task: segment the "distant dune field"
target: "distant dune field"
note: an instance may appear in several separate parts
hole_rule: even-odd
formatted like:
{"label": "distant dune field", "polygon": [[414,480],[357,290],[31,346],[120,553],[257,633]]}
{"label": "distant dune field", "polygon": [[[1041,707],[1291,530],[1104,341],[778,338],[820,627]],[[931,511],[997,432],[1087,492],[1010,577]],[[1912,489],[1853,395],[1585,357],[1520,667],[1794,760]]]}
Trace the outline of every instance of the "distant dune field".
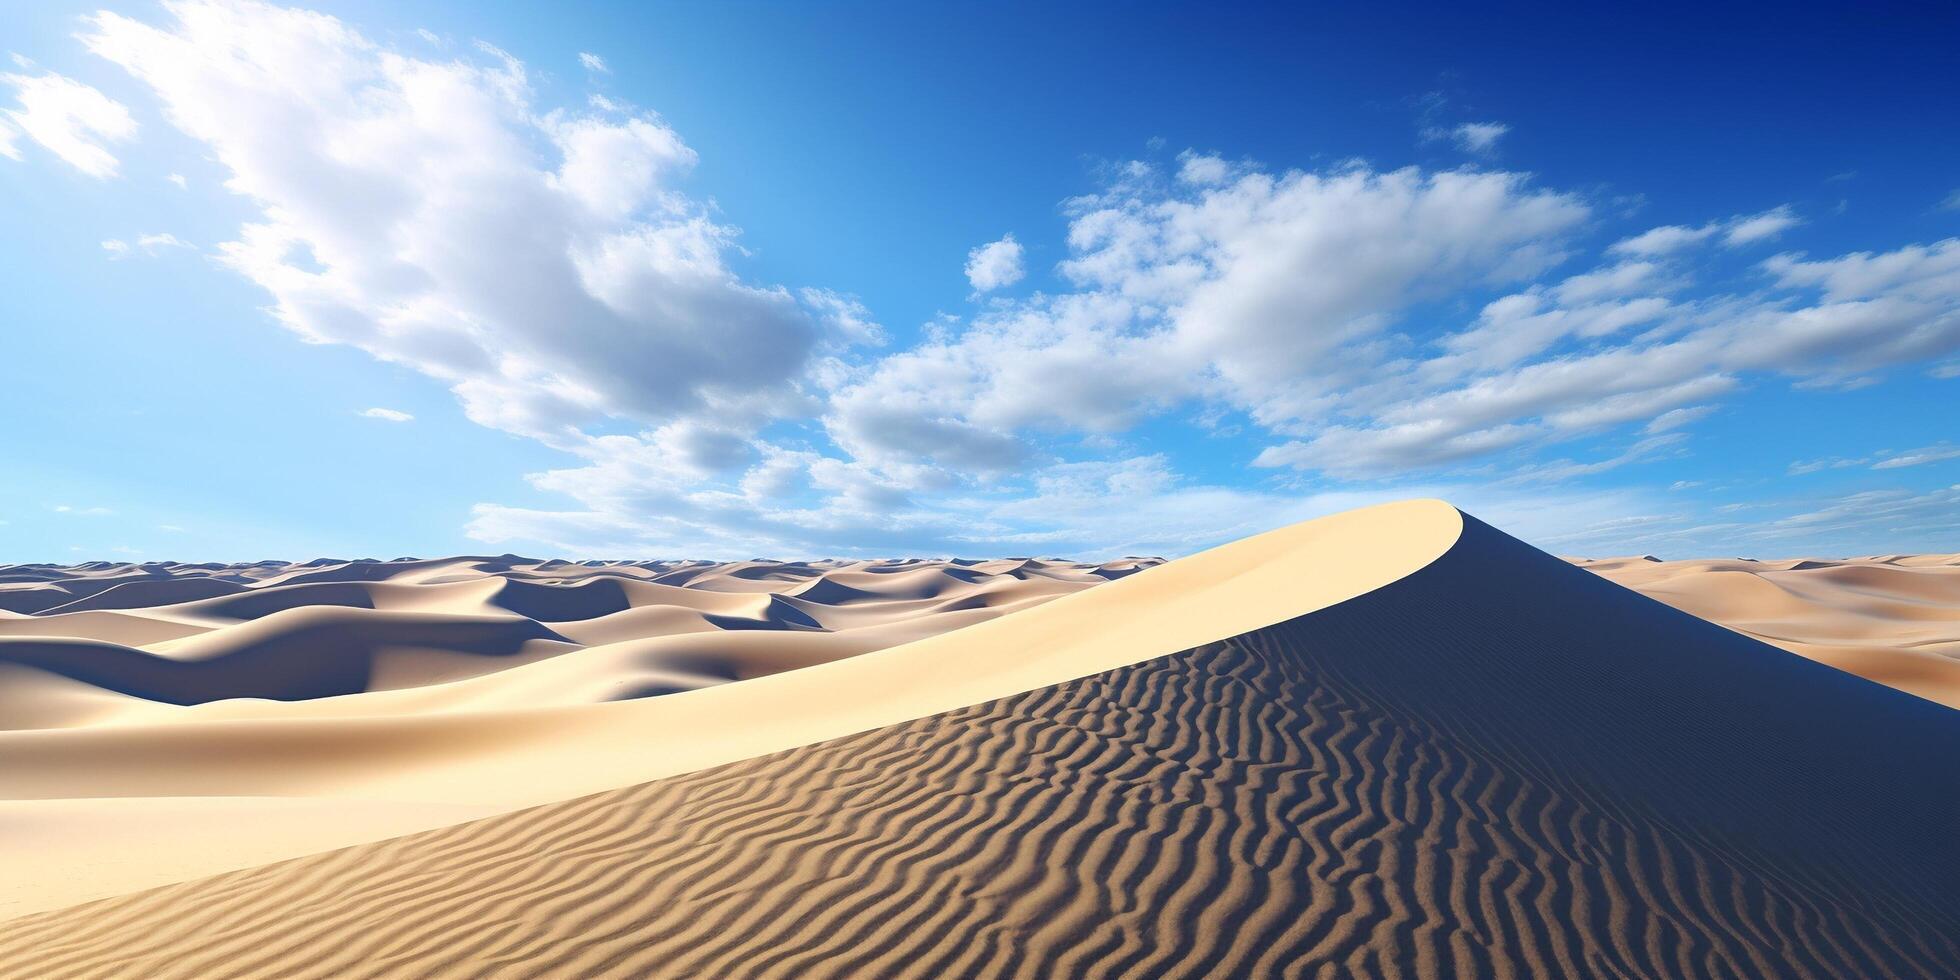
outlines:
{"label": "distant dune field", "polygon": [[1960,709],[1960,555],[1877,556],[1843,560],[1756,561],[1739,559],[1657,561],[1647,557],[1576,561],[1580,566],[1676,608],[1812,659],[1945,705]]}
{"label": "distant dune field", "polygon": [[[864,653],[971,625],[1149,567],[1156,559],[1128,559],[1095,565],[1027,560],[987,561],[574,563],[504,558],[205,565],[12,566],[0,569],[0,829],[14,846],[13,873],[0,879],[0,918],[478,817],[674,771],[634,755],[621,777],[583,758],[545,762],[562,780],[493,763],[485,773],[443,782],[448,765],[500,757],[514,740],[547,749],[589,715],[576,709],[722,685]],[[587,739],[611,738],[601,720]]]}
{"label": "distant dune field", "polygon": [[[1174,562],[592,566],[486,559],[193,571],[12,568],[0,629],[0,823],[29,873],[8,879],[17,914],[0,932],[0,975],[40,976],[1950,976],[1960,972],[1960,842],[1950,761],[1960,741],[1943,667],[1899,672],[1893,655],[1953,662],[1955,562],[1942,558],[1839,563],[1589,562],[1576,569],[1434,501],[1413,501],[1312,521]],[[1752,635],[1919,694],[1904,694],[1763,644]],[[1668,607],[1719,615],[1728,630]]]}

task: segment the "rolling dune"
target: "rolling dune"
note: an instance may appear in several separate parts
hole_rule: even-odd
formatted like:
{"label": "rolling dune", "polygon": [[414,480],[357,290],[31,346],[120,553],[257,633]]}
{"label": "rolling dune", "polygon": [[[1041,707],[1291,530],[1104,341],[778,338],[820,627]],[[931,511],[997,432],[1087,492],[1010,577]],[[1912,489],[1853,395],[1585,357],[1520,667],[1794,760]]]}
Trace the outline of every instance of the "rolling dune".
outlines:
{"label": "rolling dune", "polygon": [[[0,918],[403,833],[639,781],[639,773],[592,772],[549,734],[583,730],[588,741],[613,738],[610,715],[588,720],[580,709],[701,689],[850,657],[974,624],[1148,568],[1156,559],[1130,559],[1098,565],[1023,560],[988,562],[542,562],[503,556],[495,558],[214,565],[15,566],[0,568],[0,611],[0,632],[0,834],[13,843],[0,884]],[[492,758],[533,736],[567,780],[563,789],[509,767],[490,767],[481,784],[456,793],[415,784],[450,761]]]}
{"label": "rolling dune", "polygon": [[1960,555],[1874,556],[1843,560],[1710,560],[1658,561],[1643,557],[1576,561],[1581,567],[1684,611],[1800,655],[1951,707],[1960,708]]}
{"label": "rolling dune", "polygon": [[[1960,842],[1946,760],[1960,743],[1960,715],[1685,615],[1534,550],[1435,501],[1362,510],[1260,536],[948,633],[673,697],[571,704],[543,711],[426,711],[420,705],[313,715],[338,702],[399,699],[496,678],[279,705],[307,715],[131,725],[203,793],[263,786],[275,773],[201,754],[228,726],[246,725],[295,787],[451,802],[516,812],[15,919],[0,936],[0,974],[31,976],[479,976],[483,975],[832,976],[1951,976],[1960,967]],[[61,767],[136,747],[95,726],[0,739],[0,773],[16,796],[81,785]],[[854,594],[882,575],[910,602],[945,600],[944,579],[898,567],[836,583]],[[754,567],[679,569],[686,587],[824,578]],[[606,650],[601,644],[509,669],[512,677]]]}

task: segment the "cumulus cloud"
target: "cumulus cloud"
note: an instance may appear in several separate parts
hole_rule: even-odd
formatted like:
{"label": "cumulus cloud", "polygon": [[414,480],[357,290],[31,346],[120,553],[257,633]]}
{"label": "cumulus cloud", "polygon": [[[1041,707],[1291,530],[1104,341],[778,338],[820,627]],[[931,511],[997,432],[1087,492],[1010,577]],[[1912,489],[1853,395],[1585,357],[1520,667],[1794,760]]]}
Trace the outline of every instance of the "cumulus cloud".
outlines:
{"label": "cumulus cloud", "polygon": [[[1039,508],[1062,513],[1055,489],[1101,468],[1100,452],[1151,416],[1184,405],[1203,415],[1244,412],[1257,466],[1323,480],[1386,481],[1513,456],[1502,483],[1580,480],[1684,451],[1688,428],[1760,372],[1806,381],[1874,370],[1960,348],[1950,317],[1960,286],[1947,281],[1948,244],[1821,260],[1782,255],[1764,264],[1771,291],[1681,298],[1693,275],[1662,257],[1623,257],[1561,276],[1552,275],[1592,210],[1578,197],[1534,188],[1519,174],[1374,170],[1352,165],[1320,173],[1197,168],[1187,153],[1169,175],[1143,164],[1120,168],[1106,189],[1068,203],[1068,255],[1058,268],[1075,289],[997,304],[969,320],[937,323],[916,346],[838,371],[824,403],[823,433],[838,452],[761,448],[739,490],[705,492],[674,486],[651,499],[644,476],[611,464],[555,473],[549,485],[591,506],[572,515],[482,513],[480,531],[562,520],[605,526],[598,514],[662,513],[639,533],[674,535],[703,523],[736,523],[783,543],[859,533],[884,541],[1018,540]],[[1137,510],[1245,499],[1186,487],[1162,465],[1127,464]],[[1410,331],[1411,312],[1436,299],[1489,290],[1497,293],[1467,325],[1422,337]],[[1620,432],[1627,441],[1592,458],[1527,462],[1546,446]],[[1746,219],[1710,223],[1712,237]]]}
{"label": "cumulus cloud", "polygon": [[587,52],[579,52],[578,59],[583,67],[590,72],[602,74],[610,74],[611,70],[605,60],[599,55]]}
{"label": "cumulus cloud", "polygon": [[969,252],[964,274],[976,291],[985,292],[1012,285],[1024,278],[1023,248],[1011,233],[998,240],[976,247]]}
{"label": "cumulus cloud", "polygon": [[383,407],[372,407],[359,413],[362,417],[397,423],[412,421],[415,417],[409,413]]}
{"label": "cumulus cloud", "polygon": [[[1791,208],[1652,229],[1586,256],[1583,235],[1602,218],[1586,196],[1541,186],[1525,173],[1338,165],[1286,170],[1187,150],[1169,164],[1116,164],[1093,191],[1065,203],[1059,290],[991,297],[970,317],[941,317],[899,346],[861,299],[820,285],[791,289],[743,279],[737,229],[682,187],[696,154],[659,116],[602,97],[577,106],[539,105],[523,64],[488,45],[438,60],[390,49],[332,17],[249,2],[187,2],[158,26],[110,13],[91,18],[83,42],[153,91],[170,123],[201,143],[253,216],[217,253],[271,295],[277,319],[309,342],[349,345],[446,382],[476,422],[534,438],[571,455],[529,482],[566,502],[558,509],[479,505],[468,531],[483,542],[527,541],[583,553],[694,555],[1145,550],[1174,552],[1356,503],[1433,490],[1547,539],[1597,544],[1714,525],[1637,495],[1567,494],[1560,486],[1686,451],[1694,424],[1742,387],[1775,379],[1839,387],[1960,352],[1960,242],[1840,256],[1774,255],[1737,288],[1698,282],[1692,247],[1758,245],[1799,221]],[[1231,487],[1185,478],[1169,456],[1140,449],[1144,424],[1168,413],[1216,442],[1227,465],[1257,464]],[[1012,234],[971,250],[965,270],[976,293],[1005,289],[1025,276],[1024,245]],[[141,237],[104,243],[114,253],[170,247]],[[1464,144],[1487,151],[1503,136],[1501,123],[1490,130]]]}
{"label": "cumulus cloud", "polygon": [[521,62],[484,44],[470,57],[438,62],[387,49],[330,16],[249,2],[173,4],[170,22],[156,26],[108,12],[90,18],[83,43],[152,89],[172,124],[203,143],[228,174],[227,186],[261,211],[220,249],[223,260],[270,292],[279,321],[310,342],[350,345],[448,382],[473,420],[575,450],[587,444],[586,427],[621,417],[654,425],[696,413],[744,414],[758,424],[798,383],[822,327],[788,289],[744,283],[726,262],[736,234],[675,186],[695,158],[677,134],[649,112],[539,107]]}
{"label": "cumulus cloud", "polygon": [[116,176],[120,162],[107,146],[128,140],[136,134],[137,125],[125,106],[88,85],[52,72],[36,75],[0,74],[0,83],[14,89],[18,106],[0,113],[0,155],[21,159],[16,134],[24,135],[83,173],[98,180]]}

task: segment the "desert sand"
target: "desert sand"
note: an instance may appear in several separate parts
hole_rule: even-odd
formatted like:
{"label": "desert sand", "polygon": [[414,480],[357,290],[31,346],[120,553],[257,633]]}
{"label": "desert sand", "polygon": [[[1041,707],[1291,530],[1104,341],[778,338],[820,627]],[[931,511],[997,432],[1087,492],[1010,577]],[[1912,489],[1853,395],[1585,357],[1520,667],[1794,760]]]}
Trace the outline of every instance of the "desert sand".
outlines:
{"label": "desert sand", "polygon": [[[1521,544],[1437,501],[1413,501],[1311,521],[1170,563],[595,566],[472,560],[265,567],[223,587],[168,570],[143,586],[130,568],[41,569],[45,581],[4,594],[5,717],[28,719],[0,735],[0,816],[21,856],[5,887],[17,918],[0,933],[0,974],[192,976],[683,975],[705,976],[1728,975],[1952,975],[1960,961],[1960,845],[1946,760],[1960,743],[1960,713],[1752,640],[1910,650],[1911,594],[1853,633],[1793,629],[1832,620],[1726,598],[1734,631],[1686,615]],[[1634,582],[1647,568],[1602,561],[1584,567],[1643,587],[1698,572]],[[1851,573],[1839,598],[1878,609]],[[1859,567],[1948,568],[1893,558]]]}
{"label": "desert sand", "polygon": [[1574,559],[1577,565],[1673,607],[1808,658],[1951,707],[1960,708],[1960,554],[1875,556],[1840,560],[1799,559],[1771,561],[1737,559],[1660,561],[1648,556],[1594,560]]}
{"label": "desert sand", "polygon": [[[203,565],[11,566],[0,577],[0,830],[15,848],[0,887],[0,918],[423,829],[663,775],[708,735],[695,731],[619,730],[637,709],[607,713],[598,706],[724,684],[860,654],[984,621],[1150,567],[1157,559],[1125,559],[1092,566],[1064,562],[572,563],[503,558]],[[711,721],[739,744],[751,724]],[[588,758],[579,745],[610,742]]]}

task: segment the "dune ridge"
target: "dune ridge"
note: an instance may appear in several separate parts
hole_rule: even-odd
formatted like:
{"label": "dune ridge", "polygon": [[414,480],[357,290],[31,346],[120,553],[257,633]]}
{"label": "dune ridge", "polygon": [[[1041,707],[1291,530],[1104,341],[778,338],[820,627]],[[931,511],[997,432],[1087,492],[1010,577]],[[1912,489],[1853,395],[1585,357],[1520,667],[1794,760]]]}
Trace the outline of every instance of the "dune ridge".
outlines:
{"label": "dune ridge", "polygon": [[[821,656],[929,635],[1127,575],[1159,561],[1129,558],[1097,565],[1027,559],[992,562],[566,562],[503,558],[203,565],[0,566],[0,663],[47,675],[38,683],[96,688],[101,694],[75,722],[101,725],[118,705],[130,720],[154,721],[160,706],[190,707],[240,699],[303,701],[435,685],[486,675],[610,643],[719,632],[841,632],[873,628],[866,641],[845,645],[756,639],[740,643],[669,643],[668,647],[720,652],[730,659],[716,666],[704,652],[689,658],[695,670],[633,675],[631,658],[606,657],[609,685],[586,685],[582,697],[608,698],[653,690],[676,691],[804,665]],[[8,701],[25,701],[35,681],[17,671]],[[43,709],[28,728],[61,727],[59,718]]]}
{"label": "dune ridge", "polygon": [[[619,742],[617,714],[585,719],[581,709],[692,691],[849,657],[964,627],[1130,575],[1159,562],[1145,557],[1093,565],[1029,559],[982,562],[572,562],[501,558],[203,565],[0,566],[0,611],[0,643],[0,831],[11,843],[11,874],[0,879],[0,918],[408,832],[641,780],[583,766],[577,739],[554,755],[559,733],[583,733],[584,743]],[[511,766],[488,765],[474,788],[418,781],[459,757],[483,760],[523,741],[540,751]],[[570,785],[539,788],[525,766],[564,773]]]}
{"label": "dune ridge", "polygon": [[1960,554],[1874,556],[1839,560],[1795,559],[1772,561],[1721,559],[1661,561],[1653,558],[1573,559],[1580,567],[1686,612],[1805,657],[1954,708],[1960,708]]}
{"label": "dune ridge", "polygon": [[[1016,693],[579,799],[20,919],[0,936],[0,972],[39,975],[253,976],[650,975],[673,976],[1215,975],[1928,976],[1960,969],[1960,845],[1951,834],[1951,785],[1929,778],[1960,738],[1960,715],[1791,655],[1661,606],[1462,518],[1438,555],[1402,554],[1405,569],[1366,589],[1331,588],[1303,567],[1291,596],[1253,595],[1209,625],[1253,624],[1175,652],[1129,660],[1098,644],[1009,678],[1050,678]],[[791,674],[639,705],[741,700],[823,680],[901,668],[910,654],[987,649],[962,639],[1033,639],[1075,610],[1107,611],[1113,587],[960,632]],[[1114,647],[1139,646],[1136,624],[1106,622]],[[1435,512],[1408,508],[1374,516],[1377,526]],[[1251,574],[1236,585],[1284,589],[1284,578]],[[1295,560],[1322,557],[1285,537]],[[1052,673],[1117,660],[1067,679]],[[1297,615],[1255,622],[1287,603]]]}

